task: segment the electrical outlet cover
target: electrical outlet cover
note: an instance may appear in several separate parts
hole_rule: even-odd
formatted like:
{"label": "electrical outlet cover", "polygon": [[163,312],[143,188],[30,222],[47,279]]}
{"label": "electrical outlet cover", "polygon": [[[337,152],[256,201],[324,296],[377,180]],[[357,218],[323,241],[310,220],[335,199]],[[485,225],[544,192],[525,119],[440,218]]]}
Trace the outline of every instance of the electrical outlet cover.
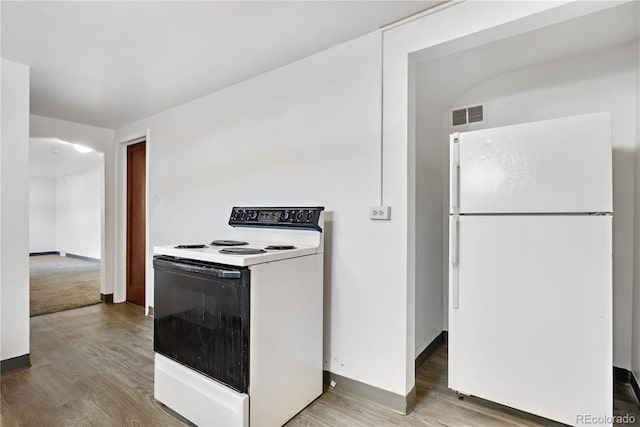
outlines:
{"label": "electrical outlet cover", "polygon": [[390,220],[390,206],[374,206],[369,208],[369,218],[373,220]]}

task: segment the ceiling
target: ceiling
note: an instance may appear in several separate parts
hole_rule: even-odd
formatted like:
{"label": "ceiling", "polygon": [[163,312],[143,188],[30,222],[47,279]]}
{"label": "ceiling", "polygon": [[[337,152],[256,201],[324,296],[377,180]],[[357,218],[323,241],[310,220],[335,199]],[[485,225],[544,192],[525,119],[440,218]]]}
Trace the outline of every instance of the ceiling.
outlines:
{"label": "ceiling", "polygon": [[31,113],[109,128],[115,128],[221,89],[373,31],[380,27],[438,4],[443,1],[344,1],[129,1],[98,2],[82,1],[1,2],[1,57],[31,66]]}
{"label": "ceiling", "polygon": [[73,144],[56,138],[31,138],[29,149],[29,173],[30,177],[53,178],[72,174],[99,167],[103,164],[103,154],[92,150],[86,153],[82,153],[76,150]]}

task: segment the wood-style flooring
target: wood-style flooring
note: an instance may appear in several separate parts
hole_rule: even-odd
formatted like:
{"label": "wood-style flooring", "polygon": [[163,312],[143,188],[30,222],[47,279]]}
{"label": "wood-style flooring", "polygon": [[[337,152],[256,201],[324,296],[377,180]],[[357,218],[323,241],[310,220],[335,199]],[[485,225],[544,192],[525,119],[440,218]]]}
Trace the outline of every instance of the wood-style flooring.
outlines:
{"label": "wood-style flooring", "polygon": [[128,304],[100,304],[31,318],[31,368],[3,375],[1,379],[1,408],[2,426],[182,426],[186,424],[153,399],[153,382],[152,319],[144,316],[143,308]]}
{"label": "wood-style flooring", "polygon": [[[102,304],[31,318],[31,368],[6,374],[1,377],[1,397],[0,414],[2,426],[189,426],[188,422],[153,399],[153,384],[152,319],[144,316],[142,308],[127,304]],[[474,398],[460,399],[446,387],[447,362],[445,346],[441,346],[416,377],[417,405],[409,416],[398,415],[366,401],[329,390],[289,422],[287,426],[492,426],[553,426],[550,421]],[[615,414],[633,413],[640,420],[638,410],[625,386],[616,386]]]}

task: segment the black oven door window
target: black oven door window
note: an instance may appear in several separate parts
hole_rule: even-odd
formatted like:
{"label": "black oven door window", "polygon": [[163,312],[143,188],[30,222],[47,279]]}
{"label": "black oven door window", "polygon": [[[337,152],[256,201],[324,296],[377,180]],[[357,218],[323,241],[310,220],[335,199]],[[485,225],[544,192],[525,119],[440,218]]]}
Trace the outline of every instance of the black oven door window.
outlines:
{"label": "black oven door window", "polygon": [[240,392],[246,393],[248,388],[249,316],[249,281],[250,272],[248,268],[228,266],[157,255],[154,259],[154,351],[222,383]]}

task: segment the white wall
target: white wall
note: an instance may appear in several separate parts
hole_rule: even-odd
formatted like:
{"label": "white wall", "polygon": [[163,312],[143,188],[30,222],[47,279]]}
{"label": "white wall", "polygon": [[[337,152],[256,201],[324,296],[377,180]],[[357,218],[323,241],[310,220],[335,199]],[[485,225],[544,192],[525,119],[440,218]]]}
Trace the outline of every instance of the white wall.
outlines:
{"label": "white wall", "polygon": [[101,236],[103,257],[95,257],[102,259],[101,293],[106,294],[113,293],[115,278],[114,272],[116,255],[115,230],[116,223],[115,218],[115,196],[114,192],[115,186],[114,163],[115,163],[113,146],[114,134],[113,130],[67,121],[35,115],[30,116],[30,137],[56,137],[66,141],[84,145],[104,154],[104,182],[103,186],[104,196],[104,208],[103,215],[104,225]]}
{"label": "white wall", "polygon": [[56,233],[57,251],[97,259],[101,259],[101,218],[103,174],[100,167],[79,173],[60,177],[55,180],[57,197],[56,204]]}
{"label": "white wall", "polygon": [[32,177],[29,181],[29,252],[32,253],[56,251],[56,183],[55,179],[40,177]]}
{"label": "white wall", "polygon": [[29,232],[30,240],[29,253],[56,251],[98,259],[101,259],[101,222],[103,187],[104,182],[102,168],[93,169],[57,178],[31,177],[29,188]]}
{"label": "white wall", "polygon": [[[157,204],[150,207],[150,232],[152,245],[194,241],[206,242],[226,235],[228,216],[233,205],[323,205],[333,215],[326,256],[325,369],[403,395],[402,371],[404,367],[405,348],[402,333],[404,319],[399,315],[404,283],[395,270],[401,256],[392,250],[405,239],[392,222],[368,220],[368,206],[378,204],[380,193],[380,34],[371,34],[253,79],[119,129],[117,138],[148,128],[151,136],[147,145],[150,170],[150,195],[157,195]],[[152,281],[147,278],[147,302],[152,303]]]}
{"label": "white wall", "polygon": [[[631,364],[633,274],[634,186],[634,156],[636,140],[635,128],[637,116],[636,101],[637,68],[638,64],[637,47],[634,43],[580,55],[498,75],[470,88],[463,94],[451,96],[448,103],[439,104],[440,113],[430,112],[439,117],[440,128],[424,135],[424,139],[439,139],[445,148],[448,143],[449,128],[441,125],[448,122],[448,108],[456,106],[481,102],[485,104],[486,123],[478,128],[498,126],[599,111],[612,111],[613,142],[614,209],[614,365],[629,369]],[[431,68],[425,63],[418,78],[423,81],[428,80],[435,67]],[[448,206],[448,192],[444,199],[444,206]],[[427,94],[423,93],[423,102],[428,102]],[[447,187],[448,176],[444,175]]]}
{"label": "white wall", "polygon": [[[443,170],[447,168],[443,161],[443,145],[441,139],[428,137],[429,129],[441,129],[441,114],[432,115],[433,106],[423,90],[416,90],[417,94],[416,111],[416,223],[416,277],[415,300],[415,354],[416,358],[444,329],[444,318],[443,291],[445,287],[443,272],[444,253],[442,244],[447,231],[442,226],[443,218]],[[416,84],[423,88],[422,82]]]}
{"label": "white wall", "polygon": [[29,132],[29,67],[2,59],[1,64],[1,86],[0,195],[0,242],[0,304],[1,310],[0,359],[4,360],[29,353],[29,235],[28,229],[29,213],[29,189],[28,166]]}

